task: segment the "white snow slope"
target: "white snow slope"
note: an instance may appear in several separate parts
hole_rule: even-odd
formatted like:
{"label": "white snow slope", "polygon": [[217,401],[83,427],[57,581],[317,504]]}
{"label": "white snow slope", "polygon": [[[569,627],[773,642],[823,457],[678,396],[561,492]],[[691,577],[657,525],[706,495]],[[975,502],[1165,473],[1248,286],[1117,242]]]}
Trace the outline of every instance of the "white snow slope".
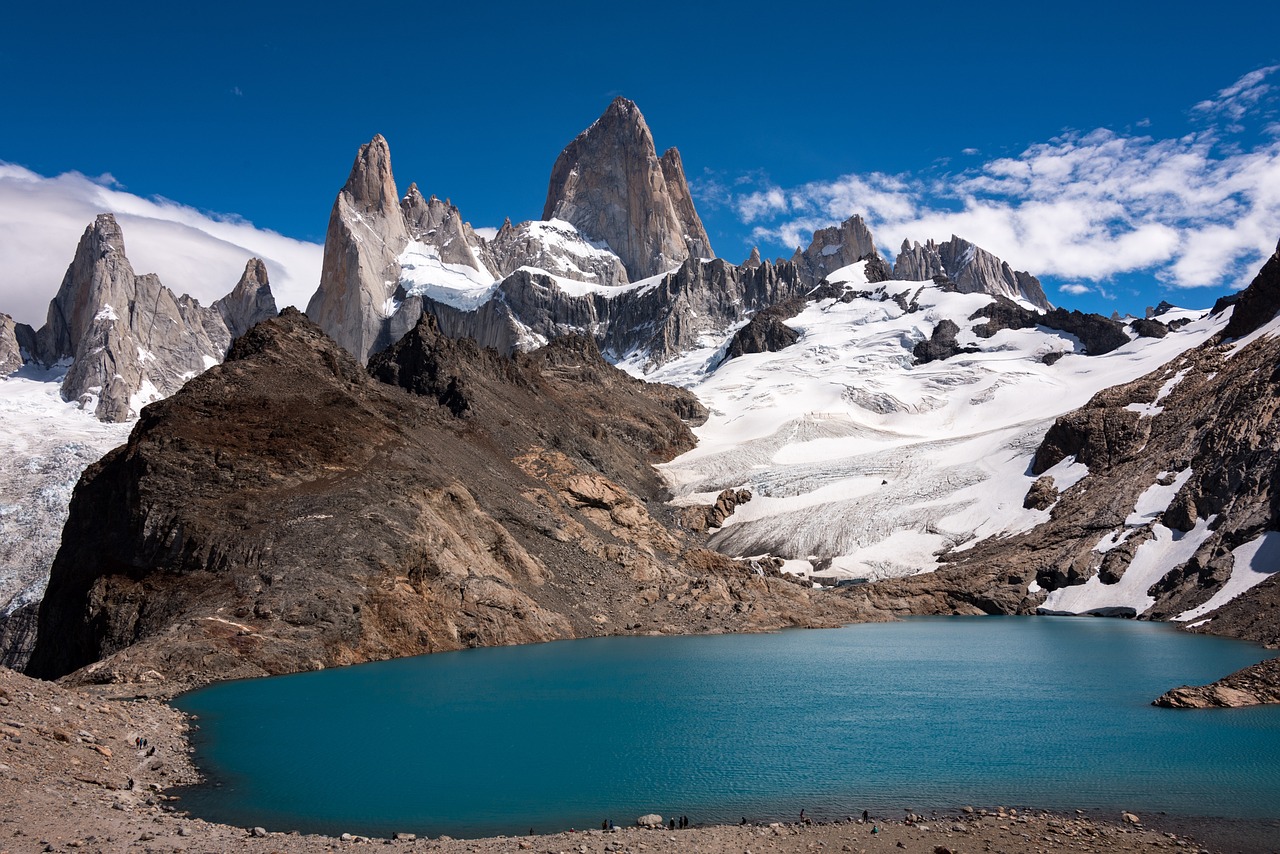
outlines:
{"label": "white snow slope", "polygon": [[[745,355],[714,368],[724,344],[696,351],[645,376],[691,388],[711,411],[696,448],[662,467],[679,504],[708,503],[724,488],[748,488],[753,494],[714,536],[712,544],[732,555],[764,554],[821,563],[823,576],[882,578],[936,569],[935,552],[990,536],[1024,531],[1048,519],[1049,512],[1023,509],[1022,500],[1034,479],[1028,471],[1036,448],[1055,417],[1083,405],[1098,390],[1142,376],[1211,336],[1226,319],[1203,317],[1161,339],[1140,338],[1102,357],[1079,354],[1076,339],[1047,329],[1005,330],[986,340],[975,336],[969,316],[992,299],[986,295],[945,293],[931,283],[890,282],[868,285],[860,263],[829,277],[869,296],[817,302],[786,323],[801,332],[801,340],[780,352]],[[945,317],[960,325],[959,344],[980,346],[981,352],[915,366],[911,350]],[[1061,488],[1082,478],[1086,468],[1069,459],[1051,471]],[[907,313],[892,297],[900,294],[919,308]],[[1067,353],[1053,365],[1043,364],[1042,356],[1055,352]]]}

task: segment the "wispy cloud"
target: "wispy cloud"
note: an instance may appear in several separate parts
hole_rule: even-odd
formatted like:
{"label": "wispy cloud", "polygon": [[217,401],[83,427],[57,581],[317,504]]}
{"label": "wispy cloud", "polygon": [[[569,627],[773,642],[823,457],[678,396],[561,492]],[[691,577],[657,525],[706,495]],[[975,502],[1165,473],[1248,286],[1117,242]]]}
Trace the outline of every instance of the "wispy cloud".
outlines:
{"label": "wispy cloud", "polygon": [[174,292],[191,294],[206,305],[229,292],[238,280],[248,259],[256,255],[265,261],[277,304],[304,307],[318,284],[322,247],[260,229],[239,217],[212,215],[161,198],[147,199],[123,191],[110,173],[92,179],[76,172],[48,178],[19,166],[0,162],[0,310],[37,327],[43,323],[50,298],[54,296],[82,234],[98,213],[113,212],[121,224],[129,259],[136,272],[155,272]]}
{"label": "wispy cloud", "polygon": [[[734,206],[743,222],[754,226],[753,239],[795,246],[806,242],[813,231],[860,212],[890,255],[905,240],[943,239],[957,233],[996,253],[1018,269],[1096,283],[1125,272],[1150,271],[1165,285],[1180,287],[1241,285],[1273,250],[1280,235],[1280,129],[1265,115],[1277,93],[1267,81],[1280,66],[1255,70],[1190,110],[1205,125],[1181,137],[1162,139],[1101,129],[1070,133],[1030,146],[1018,156],[995,159],[961,172],[919,175],[849,175],[790,188],[768,185],[736,196]],[[1229,135],[1239,133],[1244,118],[1261,124],[1247,147]]]}
{"label": "wispy cloud", "polygon": [[1071,295],[1077,296],[1093,292],[1093,288],[1079,283],[1064,284],[1059,286],[1058,290]]}

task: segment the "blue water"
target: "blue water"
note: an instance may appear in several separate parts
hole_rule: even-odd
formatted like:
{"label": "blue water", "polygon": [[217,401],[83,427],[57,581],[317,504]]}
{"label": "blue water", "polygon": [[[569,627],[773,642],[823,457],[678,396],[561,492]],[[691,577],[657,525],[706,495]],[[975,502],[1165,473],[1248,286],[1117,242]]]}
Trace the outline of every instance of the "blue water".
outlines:
{"label": "blue water", "polygon": [[867,810],[884,815],[969,804],[1162,811],[1198,816],[1280,817],[1280,707],[1202,711],[1158,710],[1149,701],[1173,685],[1205,683],[1270,655],[1253,644],[1178,633],[1167,626],[1108,618],[926,618],[829,630],[741,636],[609,638],[447,653],[292,676],[221,684],[181,697],[175,705],[198,716],[196,760],[211,782],[183,793],[182,807],[208,819],[280,830],[474,836],[595,827],[606,817],[624,824],[649,811],[712,823],[808,814],[830,819]]}

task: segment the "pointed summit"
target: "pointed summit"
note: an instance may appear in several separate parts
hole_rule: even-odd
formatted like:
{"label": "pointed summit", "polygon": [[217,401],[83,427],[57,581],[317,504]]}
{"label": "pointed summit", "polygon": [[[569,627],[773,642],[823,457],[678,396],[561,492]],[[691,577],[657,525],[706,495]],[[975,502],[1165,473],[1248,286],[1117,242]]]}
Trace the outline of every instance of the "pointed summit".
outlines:
{"label": "pointed summit", "polygon": [[370,142],[360,147],[343,190],[350,198],[353,207],[360,212],[388,214],[399,206],[399,199],[392,171],[388,142],[381,134],[377,134]]}
{"label": "pointed summit", "polygon": [[319,286],[307,305],[306,315],[349,352],[364,361],[372,351],[383,330],[384,321],[399,279],[400,268],[397,259],[410,240],[392,173],[389,146],[381,133],[360,147],[345,185],[337,195],[328,224]]}
{"label": "pointed summit", "polygon": [[230,294],[214,302],[211,308],[219,312],[232,338],[238,338],[255,325],[263,320],[276,316],[277,308],[269,283],[265,264],[259,258],[252,258],[247,263],[243,275]]}
{"label": "pointed summit", "polygon": [[558,157],[553,168],[542,220],[560,219],[571,223],[587,239],[604,243],[622,260],[632,281],[671,270],[690,257],[714,257],[708,237],[694,207],[678,152],[672,148],[659,160],[651,133],[636,104],[622,97],[616,98],[597,121],[576,137]]}

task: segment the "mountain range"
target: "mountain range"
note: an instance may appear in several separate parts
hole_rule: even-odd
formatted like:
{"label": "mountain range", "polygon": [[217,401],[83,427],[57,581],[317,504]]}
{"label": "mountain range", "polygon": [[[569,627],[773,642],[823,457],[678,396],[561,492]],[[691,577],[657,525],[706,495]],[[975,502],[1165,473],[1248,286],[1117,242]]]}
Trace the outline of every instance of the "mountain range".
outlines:
{"label": "mountain range", "polygon": [[[1242,294],[1201,312],[1161,304],[1142,318],[1109,318],[1051,307],[1038,280],[959,237],[904,243],[890,264],[861,216],[823,230],[786,260],[715,258],[674,147],[659,156],[637,106],[619,97],[555,159],[542,217],[481,236],[450,201],[397,187],[385,138],[362,145],[331,211],[319,284],[305,311],[277,314],[263,263],[253,258],[228,295],[208,308],[131,269],[118,223],[105,213],[86,229],[42,329],[0,322],[1,415],[22,438],[10,451],[36,473],[6,478],[6,538],[23,544],[4,555],[0,654],[36,676],[185,685],[212,678],[277,673],[433,650],[599,634],[742,630],[932,613],[1089,613],[1165,619],[1268,643],[1280,642],[1273,572],[1280,568],[1274,431],[1280,254]],[[44,513],[25,511],[42,489],[50,496]],[[69,503],[68,483],[87,465]]]}

